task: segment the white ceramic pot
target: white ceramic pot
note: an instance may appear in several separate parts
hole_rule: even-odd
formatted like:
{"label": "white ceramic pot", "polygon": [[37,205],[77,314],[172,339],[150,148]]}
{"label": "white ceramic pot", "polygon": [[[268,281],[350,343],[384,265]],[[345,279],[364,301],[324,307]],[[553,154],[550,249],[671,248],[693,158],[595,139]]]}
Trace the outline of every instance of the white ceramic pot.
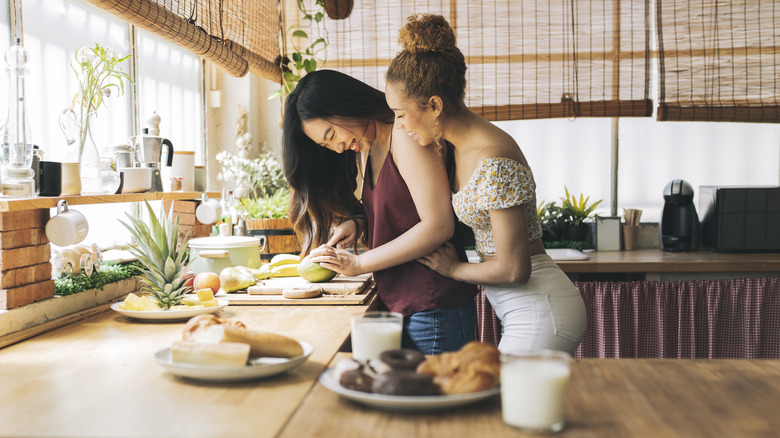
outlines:
{"label": "white ceramic pot", "polygon": [[118,170],[123,174],[122,193],[135,193],[146,192],[151,188],[152,178],[152,168],[144,167],[125,167]]}
{"label": "white ceramic pot", "polygon": [[193,239],[188,242],[190,250],[190,267],[195,273],[212,272],[219,274],[225,267],[244,266],[255,269],[261,266],[260,252],[264,251],[265,243],[265,235],[260,238],[247,236],[213,236]]}

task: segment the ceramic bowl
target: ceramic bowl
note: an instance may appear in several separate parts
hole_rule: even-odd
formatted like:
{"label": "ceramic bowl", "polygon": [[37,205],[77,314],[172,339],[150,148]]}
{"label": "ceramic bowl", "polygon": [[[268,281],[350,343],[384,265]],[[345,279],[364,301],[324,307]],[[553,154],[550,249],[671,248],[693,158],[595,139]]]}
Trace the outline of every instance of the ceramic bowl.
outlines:
{"label": "ceramic bowl", "polygon": [[118,170],[124,175],[123,178],[122,193],[135,193],[146,192],[151,188],[152,174],[152,168],[136,167],[123,167]]}

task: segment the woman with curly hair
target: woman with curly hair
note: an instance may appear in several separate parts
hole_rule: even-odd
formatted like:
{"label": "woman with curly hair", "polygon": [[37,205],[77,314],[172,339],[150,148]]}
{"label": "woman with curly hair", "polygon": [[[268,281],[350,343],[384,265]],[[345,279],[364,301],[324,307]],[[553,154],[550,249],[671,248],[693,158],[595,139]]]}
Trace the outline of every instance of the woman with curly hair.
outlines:
{"label": "woman with curly hair", "polygon": [[[296,231],[303,239],[302,256],[310,252],[313,261],[344,275],[373,273],[381,308],[401,313],[404,317],[403,346],[429,354],[458,350],[474,337],[476,313],[473,297],[478,293],[475,286],[445,277],[414,261],[448,241],[457,248],[456,255],[466,261],[465,252],[454,234],[455,226],[445,165],[441,154],[420,147],[408,137],[393,131],[393,113],[387,105],[384,93],[350,76],[331,70],[317,70],[304,76],[286,100],[283,129],[283,161],[286,177],[291,187],[290,218]],[[357,237],[365,233],[369,250],[358,254]]]}
{"label": "woman with curly hair", "polygon": [[455,170],[451,183],[452,204],[459,219],[474,230],[480,263],[466,263],[458,258],[452,246],[446,245],[419,260],[448,278],[483,285],[485,294],[502,324],[502,334],[499,349],[504,353],[520,353],[546,348],[575,352],[585,330],[586,317],[584,303],[578,290],[546,253],[541,240],[542,230],[537,216],[534,178],[528,163],[518,145],[511,136],[467,108],[464,101],[467,69],[464,57],[456,45],[454,31],[443,17],[438,15],[411,16],[398,35],[403,49],[392,61],[387,72],[386,95],[388,103],[396,115],[395,126],[425,148],[446,142],[452,145]]}

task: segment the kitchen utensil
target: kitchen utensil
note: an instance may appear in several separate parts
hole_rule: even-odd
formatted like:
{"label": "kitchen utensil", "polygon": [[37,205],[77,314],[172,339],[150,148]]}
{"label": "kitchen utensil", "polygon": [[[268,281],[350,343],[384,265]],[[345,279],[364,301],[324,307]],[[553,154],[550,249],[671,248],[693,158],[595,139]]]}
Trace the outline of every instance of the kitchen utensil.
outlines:
{"label": "kitchen utensil", "polygon": [[76,162],[61,163],[61,195],[80,195],[82,187],[81,184],[80,163]]}
{"label": "kitchen utensil", "polygon": [[89,229],[88,221],[84,215],[80,212],[75,210],[69,209],[66,201],[62,199],[58,201],[56,209],[57,211],[55,216],[48,220],[46,224],[45,231],[47,237],[52,244],[59,246],[66,246],[80,243],[87,236]]}
{"label": "kitchen utensil", "polygon": [[195,153],[191,151],[175,151],[173,154],[172,166],[163,166],[161,170],[164,181],[169,181],[173,177],[181,177],[181,191],[194,191],[195,172],[194,167],[194,161]]}
{"label": "kitchen utensil", "polygon": [[128,167],[118,169],[122,175],[122,193],[133,193],[146,192],[151,188],[152,182],[152,168],[146,167]]}
{"label": "kitchen utensil", "polygon": [[167,148],[166,166],[171,166],[173,161],[173,146],[170,140],[157,136],[144,135],[129,137],[135,154],[136,163],[160,163],[161,161],[163,147]]}
{"label": "kitchen utensil", "polygon": [[192,239],[188,243],[190,250],[190,267],[195,273],[210,272],[218,274],[226,267],[243,266],[255,269],[261,266],[260,252],[265,247],[265,239],[246,236],[212,236]]}
{"label": "kitchen utensil", "polygon": [[59,196],[62,191],[62,163],[53,161],[41,161],[38,168],[39,188],[40,188],[39,195],[42,196]]}
{"label": "kitchen utensil", "polygon": [[211,224],[219,220],[222,214],[222,210],[220,202],[217,200],[208,198],[207,194],[203,192],[201,199],[201,204],[196,209],[196,217],[198,221],[204,224]]}

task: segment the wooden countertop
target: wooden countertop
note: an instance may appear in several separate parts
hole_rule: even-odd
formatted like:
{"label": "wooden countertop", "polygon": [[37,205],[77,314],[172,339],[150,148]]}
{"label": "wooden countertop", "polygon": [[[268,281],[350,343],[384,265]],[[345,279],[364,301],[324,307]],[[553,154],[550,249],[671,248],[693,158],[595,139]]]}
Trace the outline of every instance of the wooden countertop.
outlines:
{"label": "wooden countertop", "polygon": [[555,261],[566,273],[598,273],[657,272],[663,273],[684,272],[780,272],[780,253],[723,253],[711,251],[679,252],[669,252],[657,249],[644,249],[646,250],[588,252],[589,260],[581,261]]}
{"label": "wooden countertop", "polygon": [[284,334],[313,345],[315,351],[302,366],[285,374],[243,383],[205,383],[177,378],[156,363],[153,354],[181,338],[184,322],[144,322],[124,317],[110,310],[7,347],[0,350],[0,400],[4,401],[0,414],[0,436],[117,437],[275,437],[350,334],[350,315],[364,312],[368,306],[229,306],[220,312],[221,316],[242,321],[250,328]]}
{"label": "wooden countertop", "polygon": [[[780,360],[736,360],[638,359],[577,359],[572,361],[572,374],[566,401],[567,428],[556,436],[585,438],[662,437],[764,437],[777,436],[780,424],[777,408],[780,404]],[[500,395],[470,406],[442,412],[409,414],[379,411],[345,399],[317,383],[282,431],[281,438],[294,438],[312,436],[366,437],[512,437],[527,436],[505,425],[501,417]],[[333,362],[350,355],[341,352]]]}

